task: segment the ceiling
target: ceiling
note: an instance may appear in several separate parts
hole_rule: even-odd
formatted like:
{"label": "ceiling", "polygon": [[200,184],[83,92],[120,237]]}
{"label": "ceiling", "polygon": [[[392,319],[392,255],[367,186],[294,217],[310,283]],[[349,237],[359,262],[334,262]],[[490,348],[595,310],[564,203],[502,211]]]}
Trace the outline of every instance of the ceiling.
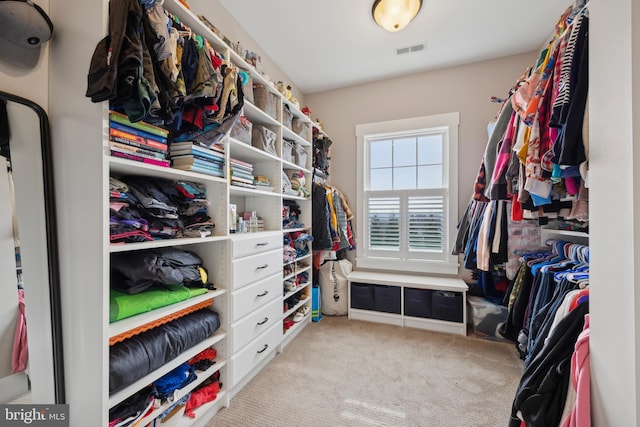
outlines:
{"label": "ceiling", "polygon": [[[540,47],[562,13],[569,5],[570,1],[540,0],[535,2],[520,0],[425,0],[417,17],[402,31],[390,33],[377,26],[371,16],[372,0],[288,0],[266,1],[244,0],[219,0],[222,5],[257,42],[265,54],[272,58],[292,80],[299,90],[306,94],[407,74],[468,63],[536,50]],[[396,49],[423,44],[424,50],[403,55],[396,55]]]}

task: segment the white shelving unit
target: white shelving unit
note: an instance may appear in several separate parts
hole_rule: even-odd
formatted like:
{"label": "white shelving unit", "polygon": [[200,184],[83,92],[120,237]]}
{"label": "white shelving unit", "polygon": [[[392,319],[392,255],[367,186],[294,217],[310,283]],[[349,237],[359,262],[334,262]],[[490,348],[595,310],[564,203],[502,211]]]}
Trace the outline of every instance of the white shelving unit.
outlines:
{"label": "white shelving unit", "polygon": [[[123,335],[128,339],[129,335],[157,327],[155,323],[160,319],[171,318],[184,310],[204,304],[219,314],[220,327],[213,335],[188,349],[167,363],[124,388],[108,396],[107,408],[110,409],[204,350],[210,348],[216,349],[217,353],[216,363],[204,372],[197,372],[198,379],[177,391],[177,395],[183,396],[220,370],[222,384],[227,378],[227,337],[226,312],[228,283],[226,257],[228,250],[228,236],[226,230],[226,215],[229,192],[226,180],[192,172],[143,164],[111,157],[104,153],[109,169],[109,175],[118,178],[126,176],[140,176],[196,182],[205,187],[209,204],[208,213],[216,225],[214,236],[201,238],[169,239],[135,243],[111,244],[108,248],[108,253],[134,252],[163,247],[176,247],[191,251],[199,255],[208,271],[209,280],[216,288],[198,296],[108,324],[107,337],[111,339]],[[171,405],[165,402],[144,419],[145,423],[151,422]],[[220,405],[228,405],[228,397],[224,391],[215,399]],[[109,193],[105,184],[104,197],[108,207]],[[105,385],[105,394],[109,387]],[[106,280],[105,287],[110,283]]]}
{"label": "white shelving unit", "polygon": [[[296,285],[293,289],[289,289],[285,288],[283,299],[285,302],[285,310],[282,315],[283,331],[283,340],[280,348],[281,352],[286,346],[311,320],[311,304],[312,294],[311,290],[312,278],[312,258],[311,243],[306,241],[305,245],[308,249],[307,253],[292,260],[283,263],[283,285],[288,282],[295,281]],[[296,314],[301,308],[305,307],[307,312],[301,320],[297,321],[293,321]],[[307,278],[304,282],[300,282],[297,277],[305,272]],[[293,306],[289,306],[286,302],[292,302],[294,298],[298,300]],[[294,236],[298,232],[294,232],[289,235],[292,240]]]}
{"label": "white shelving unit", "polygon": [[[109,21],[107,2],[100,8],[72,5],[69,0],[62,0],[54,9],[58,12],[72,7],[84,16],[77,36],[56,47],[60,60],[51,65],[51,76],[62,83],[52,90],[58,94],[51,99],[52,111],[66,111],[56,117],[56,155],[61,167],[56,170],[57,179],[64,183],[59,192],[67,210],[61,223],[60,250],[67,260],[84,260],[71,266],[62,265],[63,302],[69,305],[64,313],[66,366],[67,396],[74,425],[108,425],[109,410],[204,349],[211,347],[217,349],[217,361],[213,367],[198,374],[198,380],[177,393],[183,395],[218,371],[223,386],[215,401],[206,404],[196,410],[197,418],[182,417],[177,421],[180,426],[203,426],[220,407],[228,406],[231,398],[256,373],[274,357],[283,340],[282,249],[282,209],[284,200],[293,200],[301,206],[303,227],[296,230],[311,230],[311,201],[303,197],[288,198],[282,195],[282,171],[288,168],[302,171],[308,179],[306,185],[310,190],[311,121],[292,105],[288,106],[295,116],[309,126],[307,134],[297,135],[282,124],[282,107],[287,102],[269,82],[218,37],[178,0],[165,0],[163,6],[197,34],[205,38],[232,65],[250,73],[253,81],[263,85],[277,98],[277,112],[274,119],[247,100],[242,111],[254,125],[264,125],[276,133],[276,151],[272,154],[226,136],[220,141],[225,151],[225,171],[222,177],[145,164],[109,156],[109,103],[71,102],[57,91],[77,92],[78,81],[86,81],[86,70],[81,71],[85,79],[69,78],[68,71],[59,65],[77,58],[78,52],[92,52],[97,42],[104,37]],[[112,245],[109,239],[109,176],[119,177],[138,176],[197,182],[205,187],[209,203],[208,214],[215,224],[211,237],[162,240]],[[188,300],[109,324],[109,306],[111,259],[124,254],[166,247],[176,247],[195,252],[200,256],[216,289]],[[219,313],[221,326],[214,334],[181,354],[173,360],[119,391],[109,396],[109,340],[127,334],[209,300],[214,302],[207,308]],[[266,278],[252,279],[239,286],[233,261],[274,252],[275,271]],[[230,186],[229,168],[231,157],[252,164],[256,174],[268,176],[273,191]],[[265,231],[243,235],[230,233],[228,204],[236,204],[239,212],[255,210],[264,221]],[[263,279],[274,288],[268,294],[272,299],[234,319],[234,299],[263,285]],[[282,158],[282,141],[285,136],[308,151],[307,165],[285,164]],[[242,333],[236,333],[245,321],[263,322],[266,316],[269,327],[244,344]],[[233,250],[247,244],[258,252],[238,256]],[[144,425],[154,421],[159,409],[144,419]],[[271,249],[258,245],[271,240],[276,245]],[[69,179],[67,170],[73,168],[73,176],[84,179]],[[232,351],[232,345],[238,345],[238,351]],[[302,330],[302,324],[297,324],[296,331]]]}

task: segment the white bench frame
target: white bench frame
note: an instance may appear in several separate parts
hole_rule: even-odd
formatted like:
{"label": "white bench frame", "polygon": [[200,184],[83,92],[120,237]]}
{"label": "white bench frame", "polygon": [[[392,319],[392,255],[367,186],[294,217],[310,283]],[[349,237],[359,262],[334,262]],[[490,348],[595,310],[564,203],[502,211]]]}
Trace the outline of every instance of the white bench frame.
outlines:
{"label": "white bench frame", "polygon": [[[462,279],[401,274],[395,274],[360,271],[355,271],[348,275],[348,315],[349,319],[368,321],[389,324],[404,327],[411,327],[441,332],[457,334],[467,336],[467,296],[468,286]],[[437,290],[457,292],[462,293],[463,315],[462,322],[453,322],[427,318],[404,316],[404,288]],[[397,314],[368,310],[351,308],[351,282],[379,285],[396,286],[401,288],[401,313]]]}

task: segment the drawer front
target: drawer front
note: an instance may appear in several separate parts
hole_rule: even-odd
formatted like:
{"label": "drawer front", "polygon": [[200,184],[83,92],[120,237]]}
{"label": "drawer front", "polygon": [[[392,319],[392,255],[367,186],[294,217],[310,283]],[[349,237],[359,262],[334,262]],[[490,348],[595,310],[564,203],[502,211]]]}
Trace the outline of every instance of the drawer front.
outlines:
{"label": "drawer front", "polygon": [[282,250],[280,247],[278,250],[252,255],[238,259],[231,260],[232,268],[232,289],[238,289],[249,284],[253,283],[282,271]]}
{"label": "drawer front", "polygon": [[275,351],[282,339],[283,331],[281,322],[277,322],[277,324],[273,325],[266,333],[257,338],[246,346],[237,354],[231,357],[231,366],[233,385],[237,384],[255,367],[268,356]]}
{"label": "drawer front", "polygon": [[281,275],[275,275],[258,282],[244,287],[231,293],[231,306],[232,310],[230,318],[232,323],[238,321],[243,317],[265,305],[276,298],[282,302],[282,297],[283,288]]}
{"label": "drawer front", "polygon": [[273,250],[276,249],[281,249],[283,245],[283,239],[281,234],[274,234],[276,235],[271,235],[249,238],[244,237],[231,239],[232,243],[231,257],[235,258]]}
{"label": "drawer front", "polygon": [[231,335],[233,340],[232,347],[232,353],[236,353],[246,345],[276,323],[281,323],[283,312],[283,307],[282,300],[278,298],[235,324],[231,325]]}

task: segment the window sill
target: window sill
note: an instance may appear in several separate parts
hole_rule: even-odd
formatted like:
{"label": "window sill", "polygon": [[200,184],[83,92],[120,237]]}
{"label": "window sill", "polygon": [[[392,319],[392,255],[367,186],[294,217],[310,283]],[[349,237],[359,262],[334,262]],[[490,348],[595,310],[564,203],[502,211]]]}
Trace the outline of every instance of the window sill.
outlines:
{"label": "window sill", "polygon": [[450,275],[458,275],[459,264],[456,262],[421,260],[401,260],[390,258],[369,257],[365,258],[356,258],[356,267],[360,269],[364,269],[384,271],[391,271]]}

